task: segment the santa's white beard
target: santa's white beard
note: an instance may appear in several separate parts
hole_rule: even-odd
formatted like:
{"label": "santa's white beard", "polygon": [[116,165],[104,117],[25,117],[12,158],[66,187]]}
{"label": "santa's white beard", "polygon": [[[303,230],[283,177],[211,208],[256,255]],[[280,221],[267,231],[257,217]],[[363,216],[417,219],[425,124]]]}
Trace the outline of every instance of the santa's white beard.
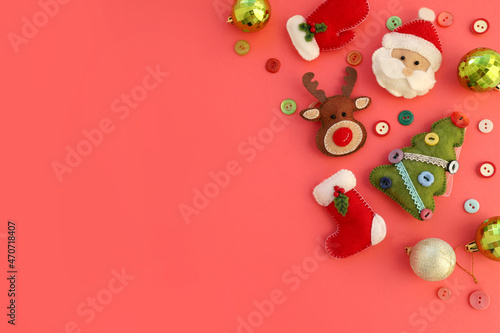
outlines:
{"label": "santa's white beard", "polygon": [[391,56],[392,50],[382,47],[374,52],[372,59],[372,68],[378,83],[392,94],[398,97],[402,96],[409,99],[426,94],[436,83],[434,73],[431,67],[426,71],[414,70],[412,75],[407,77],[402,73],[405,66],[403,62]]}

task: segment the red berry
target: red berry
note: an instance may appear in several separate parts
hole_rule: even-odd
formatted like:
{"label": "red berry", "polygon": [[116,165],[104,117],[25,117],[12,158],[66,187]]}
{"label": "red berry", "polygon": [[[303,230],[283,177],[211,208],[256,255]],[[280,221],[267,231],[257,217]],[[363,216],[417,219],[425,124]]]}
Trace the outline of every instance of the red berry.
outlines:
{"label": "red berry", "polygon": [[311,33],[315,33],[316,31],[315,27],[311,27],[310,30]]}

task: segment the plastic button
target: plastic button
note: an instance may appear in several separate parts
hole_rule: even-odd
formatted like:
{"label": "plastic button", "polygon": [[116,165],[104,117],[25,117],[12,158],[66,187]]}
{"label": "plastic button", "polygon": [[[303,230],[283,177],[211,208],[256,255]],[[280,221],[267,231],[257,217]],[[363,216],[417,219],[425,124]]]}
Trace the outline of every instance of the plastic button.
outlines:
{"label": "plastic button", "polygon": [[397,16],[392,16],[386,21],[386,25],[388,29],[392,31],[402,25],[402,20]]}
{"label": "plastic button", "polygon": [[240,40],[236,42],[234,46],[235,52],[239,55],[244,55],[248,53],[250,49],[250,47],[249,43],[245,40]]}
{"label": "plastic button", "polygon": [[477,169],[479,175],[486,178],[492,177],[495,173],[496,169],[495,164],[492,162],[484,162],[480,164]]}
{"label": "plastic button", "polygon": [[420,216],[423,221],[427,221],[433,218],[433,212],[429,209],[426,208],[421,211]]}
{"label": "plastic button", "polygon": [[442,27],[448,27],[453,24],[454,19],[452,14],[448,12],[443,12],[439,14],[437,18],[437,24]]}
{"label": "plastic button", "polygon": [[466,128],[469,124],[469,120],[467,116],[464,113],[456,111],[452,113],[451,118],[452,122],[458,127],[462,128]]}
{"label": "plastic button", "polygon": [[477,35],[481,35],[487,32],[489,28],[489,23],[486,19],[482,18],[478,19],[477,19],[472,23],[471,28],[472,32]]}
{"label": "plastic button", "polygon": [[483,310],[487,308],[489,306],[490,302],[490,298],[488,294],[487,294],[483,291],[476,291],[472,293],[471,293],[469,297],[469,302],[472,307],[478,310]]}
{"label": "plastic button", "polygon": [[449,288],[443,287],[438,290],[438,297],[442,300],[448,300],[451,296],[451,290]]}
{"label": "plastic button", "polygon": [[362,56],[360,52],[358,51],[351,51],[347,56],[347,60],[348,64],[353,65],[351,66],[356,66],[360,64],[362,60]]}
{"label": "plastic button", "polygon": [[386,177],[382,177],[379,183],[381,188],[386,189],[390,188],[392,185],[392,180],[390,178]]}
{"label": "plastic button", "polygon": [[484,119],[480,121],[478,126],[480,131],[483,133],[488,133],[492,131],[493,129],[493,123],[491,120],[487,119]]}
{"label": "plastic button", "polygon": [[398,116],[398,119],[399,123],[405,126],[409,125],[413,122],[414,118],[414,117],[413,113],[408,110],[403,110],[405,111],[400,112]]}
{"label": "plastic button", "polygon": [[388,122],[384,121],[380,121],[375,124],[375,133],[380,136],[384,136],[388,134],[390,130],[390,126]]}
{"label": "plastic button", "polygon": [[434,182],[434,178],[433,174],[427,171],[424,171],[420,173],[418,177],[418,181],[422,186],[427,187],[431,186]]}
{"label": "plastic button", "polygon": [[439,137],[436,133],[432,133],[432,132],[426,135],[424,140],[427,145],[431,146],[435,146],[439,141]]}
{"label": "plastic button", "polygon": [[450,161],[447,166],[447,170],[450,174],[454,174],[458,172],[459,168],[459,164],[458,161],[454,160],[452,161]]}
{"label": "plastic button", "polygon": [[466,201],[464,205],[464,208],[466,212],[471,214],[475,213],[479,210],[480,206],[478,201],[474,199],[470,199]]}
{"label": "plastic button", "polygon": [[271,58],[267,60],[265,67],[268,72],[275,73],[279,71],[281,64],[279,60],[275,58]]}
{"label": "plastic button", "polygon": [[395,150],[391,151],[388,158],[391,163],[395,164],[402,161],[404,153],[403,152],[401,149],[393,149]]}
{"label": "plastic button", "polygon": [[282,101],[281,106],[281,111],[285,114],[289,115],[293,114],[296,110],[297,109],[296,102],[292,99],[286,99]]}

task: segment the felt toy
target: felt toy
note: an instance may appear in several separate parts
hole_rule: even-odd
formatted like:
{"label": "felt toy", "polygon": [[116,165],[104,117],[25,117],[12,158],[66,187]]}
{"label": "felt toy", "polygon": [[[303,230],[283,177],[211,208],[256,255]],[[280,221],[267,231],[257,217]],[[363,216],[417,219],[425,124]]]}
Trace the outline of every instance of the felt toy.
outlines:
{"label": "felt toy", "polygon": [[436,28],[432,23],[435,19],[435,15],[433,11],[427,8],[420,8],[419,13],[419,18],[402,25],[384,36],[382,40],[382,47],[374,52],[372,59],[372,69],[380,86],[384,88],[396,97],[412,98],[426,94],[435,85],[435,72],[440,68],[442,60],[442,48]]}
{"label": "felt toy", "polygon": [[340,156],[350,154],[360,149],[365,143],[367,134],[366,130],[362,123],[354,119],[354,112],[367,108],[371,104],[371,99],[365,96],[352,99],[350,96],[357,79],[357,73],[355,69],[347,66],[346,71],[348,75],[344,77],[346,85],[342,86],[342,95],[327,97],[323,90],[317,90],[318,82],[312,80],[315,74],[310,72],[303,75],[302,81],[307,90],[318,99],[319,105],[303,110],[300,114],[303,119],[310,121],[321,121],[321,126],[316,136],[316,142],[317,146],[321,152],[329,156]]}
{"label": "felt toy", "polygon": [[325,243],[326,251],[333,257],[340,259],[353,255],[373,245],[380,243],[386,237],[386,227],[384,219],[373,211],[372,209],[356,189],[356,179],[353,173],[348,170],[344,169],[339,171],[315,187],[313,194],[318,204],[325,207],[337,224],[336,232],[328,236]]}
{"label": "felt toy", "polygon": [[369,5],[367,0],[326,0],[318,7],[306,18],[300,15],[293,16],[287,22],[287,29],[292,42],[301,57],[308,61],[313,60],[318,57],[321,51],[329,51],[339,49],[345,46],[354,40],[355,34],[352,29],[364,21],[368,14],[369,10]]}
{"label": "felt toy", "polygon": [[431,132],[416,134],[411,141],[411,147],[393,150],[389,155],[389,161],[393,164],[376,167],[370,174],[370,183],[386,194],[403,207],[406,211],[419,220],[430,220],[435,210],[434,196],[440,196],[445,194],[447,184],[446,173],[455,174],[459,167],[454,148],[463,145],[465,130],[469,123],[468,119],[463,113],[455,112],[449,117],[436,121],[431,128]]}

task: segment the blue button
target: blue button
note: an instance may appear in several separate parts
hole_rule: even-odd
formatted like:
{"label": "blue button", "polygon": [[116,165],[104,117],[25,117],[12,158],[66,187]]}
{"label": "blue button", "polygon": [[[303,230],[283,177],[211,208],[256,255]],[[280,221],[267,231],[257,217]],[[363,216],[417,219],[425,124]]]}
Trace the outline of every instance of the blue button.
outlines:
{"label": "blue button", "polygon": [[466,201],[464,205],[464,208],[466,212],[471,214],[475,213],[479,210],[480,206],[477,200],[473,199],[470,199]]}
{"label": "blue button", "polygon": [[420,173],[418,177],[418,180],[421,185],[425,187],[428,187],[432,185],[434,181],[434,177],[433,174],[427,171],[424,171]]}
{"label": "blue button", "polygon": [[379,183],[381,188],[386,189],[390,188],[392,186],[392,182],[390,178],[386,177],[382,177]]}

